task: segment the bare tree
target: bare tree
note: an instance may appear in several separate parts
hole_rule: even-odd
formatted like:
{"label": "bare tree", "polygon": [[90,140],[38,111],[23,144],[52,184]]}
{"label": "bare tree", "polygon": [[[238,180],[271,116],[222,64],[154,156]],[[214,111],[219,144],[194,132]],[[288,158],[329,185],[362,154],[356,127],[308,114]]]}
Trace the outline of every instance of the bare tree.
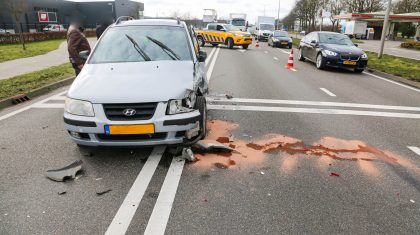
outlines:
{"label": "bare tree", "polygon": [[338,30],[338,20],[333,18],[335,14],[336,15],[339,15],[344,7],[344,5],[343,0],[329,0],[327,3],[327,8],[331,13],[330,22],[331,20],[332,25],[332,29],[333,31]]}
{"label": "bare tree", "polygon": [[405,13],[416,12],[420,12],[420,0],[402,0],[396,3],[395,2],[393,9],[394,13]]}
{"label": "bare tree", "polygon": [[7,9],[9,10],[17,26],[18,32],[20,35],[20,40],[22,44],[23,50],[26,50],[26,48],[23,36],[23,31],[21,23],[21,19],[27,8],[27,2],[24,0],[3,0]]}
{"label": "bare tree", "polygon": [[374,12],[379,11],[384,9],[384,0],[348,0],[350,1],[345,1],[347,8],[348,11],[350,12],[359,13]]}

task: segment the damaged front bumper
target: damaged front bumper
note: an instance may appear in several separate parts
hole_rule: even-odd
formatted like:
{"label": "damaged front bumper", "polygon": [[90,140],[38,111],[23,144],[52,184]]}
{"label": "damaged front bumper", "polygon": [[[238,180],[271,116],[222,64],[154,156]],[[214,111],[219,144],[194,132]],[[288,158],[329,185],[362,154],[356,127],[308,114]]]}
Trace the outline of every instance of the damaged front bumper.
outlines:
{"label": "damaged front bumper", "polygon": [[[65,126],[70,135],[70,138],[79,145],[90,146],[143,146],[166,145],[173,145],[182,144],[194,138],[198,134],[200,117],[200,112],[196,110],[192,112],[173,115],[166,115],[166,104],[160,103],[157,107],[155,113],[152,118],[148,120],[126,121],[112,121],[107,118],[101,104],[94,104],[95,117],[89,117],[73,115],[65,112],[64,117]],[[154,124],[154,134],[137,134],[111,135],[106,133],[106,126],[115,125],[139,125],[143,124]]]}

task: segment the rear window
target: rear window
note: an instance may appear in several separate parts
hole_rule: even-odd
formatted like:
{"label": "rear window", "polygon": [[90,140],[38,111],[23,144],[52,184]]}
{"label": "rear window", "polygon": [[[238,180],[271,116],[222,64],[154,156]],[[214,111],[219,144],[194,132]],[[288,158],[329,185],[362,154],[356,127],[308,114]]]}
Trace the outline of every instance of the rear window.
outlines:
{"label": "rear window", "polygon": [[93,53],[89,63],[107,63],[130,62],[158,61],[161,60],[192,60],[192,56],[188,42],[187,35],[184,29],[180,27],[168,26],[125,26],[123,27],[114,27],[109,29],[98,43]]}

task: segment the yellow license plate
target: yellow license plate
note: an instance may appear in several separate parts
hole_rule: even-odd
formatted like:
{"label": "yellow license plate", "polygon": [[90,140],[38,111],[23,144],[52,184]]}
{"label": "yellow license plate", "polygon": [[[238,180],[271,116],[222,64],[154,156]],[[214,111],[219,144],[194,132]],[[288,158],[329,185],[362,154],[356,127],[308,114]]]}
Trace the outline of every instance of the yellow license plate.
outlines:
{"label": "yellow license plate", "polygon": [[356,61],[343,61],[343,64],[352,65],[356,65]]}
{"label": "yellow license plate", "polygon": [[288,42],[281,42],[281,44],[288,44]]}
{"label": "yellow license plate", "polygon": [[155,132],[155,128],[154,124],[142,124],[140,125],[106,125],[105,128],[105,133],[108,135],[121,135],[140,134],[154,134]]}

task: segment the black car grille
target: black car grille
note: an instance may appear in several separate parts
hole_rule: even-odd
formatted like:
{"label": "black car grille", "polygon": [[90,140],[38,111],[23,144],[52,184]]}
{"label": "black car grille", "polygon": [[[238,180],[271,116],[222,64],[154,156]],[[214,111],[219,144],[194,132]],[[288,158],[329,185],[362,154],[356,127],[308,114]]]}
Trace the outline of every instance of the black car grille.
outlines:
{"label": "black car grille", "polygon": [[167,135],[167,133],[155,133],[153,134],[148,134],[128,135],[113,135],[99,134],[97,135],[98,139],[102,140],[115,141],[138,141],[157,140],[161,140],[166,139]]}
{"label": "black car grille", "polygon": [[344,54],[340,54],[340,58],[343,60],[349,60],[358,61],[359,59],[359,55]]}
{"label": "black car grille", "polygon": [[[108,119],[113,121],[136,120],[147,120],[152,118],[155,112],[157,105],[157,103],[139,103],[135,104],[104,104],[103,106],[105,114]],[[127,109],[131,109],[135,110],[135,114],[131,116],[125,116],[123,111]]]}
{"label": "black car grille", "polygon": [[271,34],[267,33],[263,33],[263,36],[269,36]]}

